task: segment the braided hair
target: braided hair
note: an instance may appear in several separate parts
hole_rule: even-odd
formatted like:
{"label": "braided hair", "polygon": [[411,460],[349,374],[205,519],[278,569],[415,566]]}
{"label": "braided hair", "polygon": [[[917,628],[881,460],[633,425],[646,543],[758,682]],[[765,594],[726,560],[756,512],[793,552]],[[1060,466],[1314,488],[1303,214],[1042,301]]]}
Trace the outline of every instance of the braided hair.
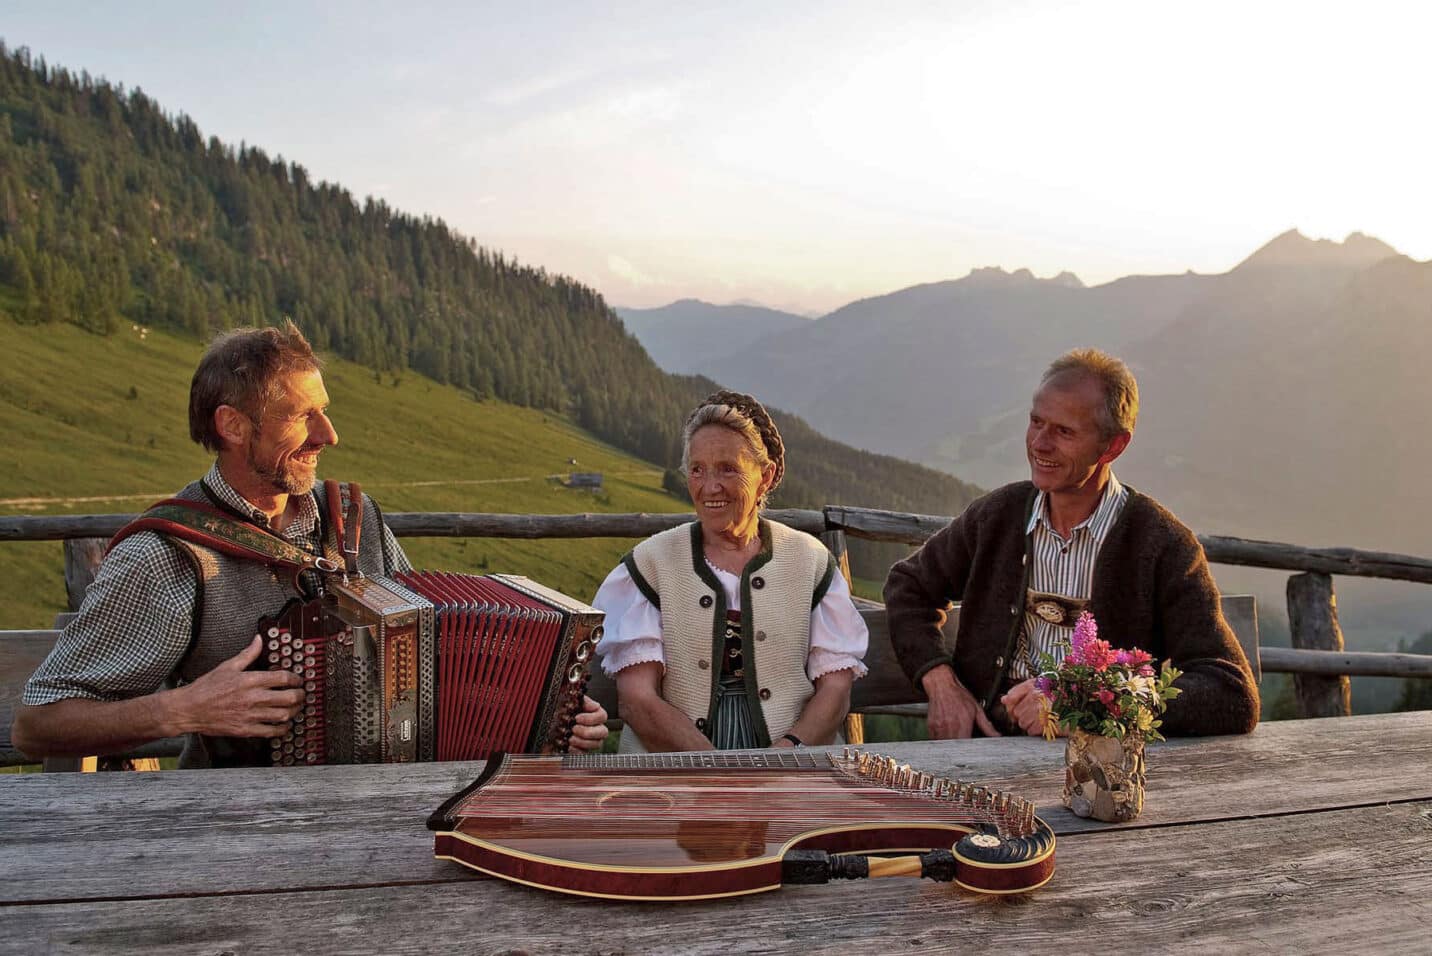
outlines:
{"label": "braided hair", "polygon": [[730,429],[743,437],[754,459],[763,470],[768,465],[774,465],[774,475],[770,486],[759,504],[764,506],[768,497],[780,483],[784,474],[784,445],[776,425],[763,405],[749,394],[728,390],[720,390],[707,397],[686,419],[682,437],[682,470],[687,470],[690,442],[696,431],[708,425],[717,425]]}

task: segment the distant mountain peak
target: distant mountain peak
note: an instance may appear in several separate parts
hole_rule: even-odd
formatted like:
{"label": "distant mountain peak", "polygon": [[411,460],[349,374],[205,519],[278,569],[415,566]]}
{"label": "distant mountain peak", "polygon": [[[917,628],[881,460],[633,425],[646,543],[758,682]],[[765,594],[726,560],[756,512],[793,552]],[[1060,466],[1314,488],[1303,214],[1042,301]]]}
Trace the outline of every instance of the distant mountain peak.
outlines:
{"label": "distant mountain peak", "polygon": [[1070,288],[1084,288],[1084,284],[1071,272],[1065,271],[1049,279],[1038,279],[1029,268],[1022,268],[1009,272],[998,266],[985,267],[973,268],[963,280],[959,280],[962,284],[977,288],[1009,288],[1037,284],[1047,284]]}
{"label": "distant mountain peak", "polygon": [[1339,266],[1359,268],[1400,254],[1397,250],[1382,241],[1359,232],[1351,232],[1342,243],[1327,239],[1311,239],[1295,228],[1277,236],[1254,252],[1239,265],[1237,269],[1296,266]]}

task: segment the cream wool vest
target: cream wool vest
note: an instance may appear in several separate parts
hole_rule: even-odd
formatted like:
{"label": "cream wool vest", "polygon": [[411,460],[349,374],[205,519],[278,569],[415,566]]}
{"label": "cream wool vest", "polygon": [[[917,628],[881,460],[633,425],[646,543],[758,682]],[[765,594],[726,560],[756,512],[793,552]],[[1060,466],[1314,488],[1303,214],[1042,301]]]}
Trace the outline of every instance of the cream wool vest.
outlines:
{"label": "cream wool vest", "polygon": [[[792,727],[815,690],[806,673],[812,611],[824,598],[836,569],[830,552],[815,538],[776,522],[760,519],[758,531],[763,549],[748,564],[741,577],[742,650],[745,687],[760,746],[766,746]],[[699,521],[657,534],[641,543],[623,559],[633,580],[646,598],[660,611],[666,668],[661,695],[703,729],[712,718],[720,679],[726,612],[725,591],[704,558]],[[640,741],[630,727],[623,729],[620,752],[644,752]]]}

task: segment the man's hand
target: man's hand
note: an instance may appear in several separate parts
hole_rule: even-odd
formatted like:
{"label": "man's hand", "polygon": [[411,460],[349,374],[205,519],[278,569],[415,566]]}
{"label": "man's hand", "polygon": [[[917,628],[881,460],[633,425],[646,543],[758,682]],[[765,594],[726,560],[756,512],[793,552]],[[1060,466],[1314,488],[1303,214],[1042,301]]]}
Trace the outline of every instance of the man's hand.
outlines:
{"label": "man's hand", "polygon": [[604,708],[590,697],[583,697],[583,711],[576,716],[569,744],[570,749],[582,751],[594,751],[600,748],[608,733],[606,723],[608,716]]}
{"label": "man's hand", "polygon": [[1043,730],[1045,705],[1043,696],[1035,687],[1033,679],[1026,679],[1010,689],[1001,699],[1009,714],[1011,720],[1019,726],[1027,734],[1033,736],[1042,736]]}
{"label": "man's hand", "polygon": [[171,736],[190,731],[212,736],[245,737],[280,737],[301,708],[305,697],[300,676],[285,670],[247,670],[261,655],[264,644],[262,638],[256,637],[245,649],[189,684],[163,693]]}
{"label": "man's hand", "polygon": [[920,679],[930,702],[927,719],[930,739],[970,738],[976,726],[984,735],[992,737],[1000,736],[972,694],[957,680],[951,667],[943,665],[931,668]]}

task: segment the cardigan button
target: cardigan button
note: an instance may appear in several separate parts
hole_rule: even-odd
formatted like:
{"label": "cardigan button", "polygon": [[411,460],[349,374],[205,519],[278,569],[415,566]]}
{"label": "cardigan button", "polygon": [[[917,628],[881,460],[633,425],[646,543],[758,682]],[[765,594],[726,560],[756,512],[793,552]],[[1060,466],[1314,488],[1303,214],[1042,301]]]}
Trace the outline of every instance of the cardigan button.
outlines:
{"label": "cardigan button", "polygon": [[762,701],[770,700],[771,695],[771,691],[767,688],[761,688],[758,695]]}
{"label": "cardigan button", "polygon": [[756,576],[751,579],[751,587],[756,590],[759,590],[763,588],[765,584],[763,577]]}
{"label": "cardigan button", "polygon": [[762,630],[758,630],[754,636],[755,640],[759,642],[765,641],[767,637],[766,633]]}
{"label": "cardigan button", "polygon": [[699,669],[703,670],[707,670],[711,667],[710,661],[701,658],[698,662]]}
{"label": "cardigan button", "polygon": [[700,607],[704,609],[708,609],[712,607],[713,603],[713,598],[709,595],[703,595],[699,600]]}

